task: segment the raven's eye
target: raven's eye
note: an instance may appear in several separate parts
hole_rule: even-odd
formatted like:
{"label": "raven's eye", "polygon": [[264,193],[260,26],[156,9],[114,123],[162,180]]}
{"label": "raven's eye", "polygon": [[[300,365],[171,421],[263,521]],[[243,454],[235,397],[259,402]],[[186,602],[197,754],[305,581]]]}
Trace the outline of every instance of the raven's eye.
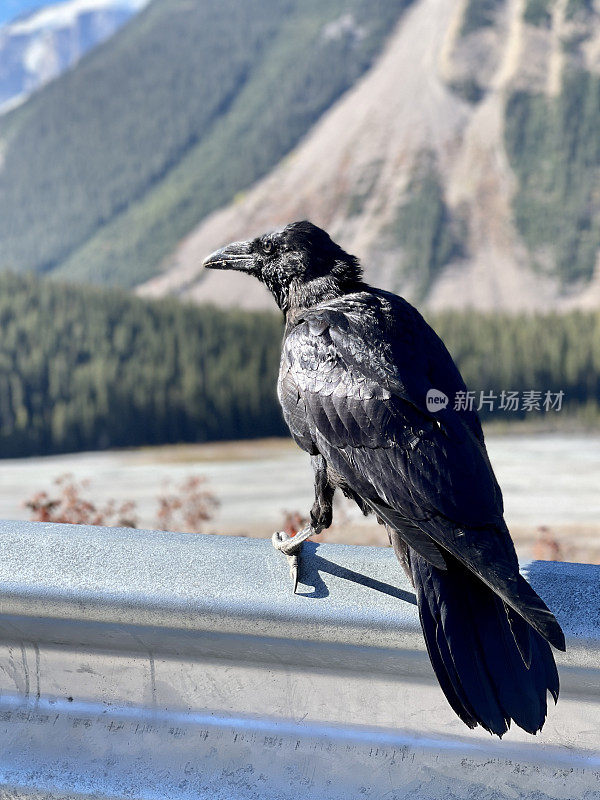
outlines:
{"label": "raven's eye", "polygon": [[264,253],[264,254],[269,255],[275,250],[273,242],[269,240],[264,240],[261,244],[262,249]]}

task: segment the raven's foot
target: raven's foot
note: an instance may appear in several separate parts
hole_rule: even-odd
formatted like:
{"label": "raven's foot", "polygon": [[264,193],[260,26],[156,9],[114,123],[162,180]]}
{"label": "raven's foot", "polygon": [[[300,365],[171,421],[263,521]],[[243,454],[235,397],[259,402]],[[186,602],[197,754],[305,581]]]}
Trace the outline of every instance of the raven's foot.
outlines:
{"label": "raven's foot", "polygon": [[286,556],[293,584],[293,592],[296,593],[298,581],[299,560],[300,552],[303,543],[313,535],[318,534],[320,531],[309,525],[293,536],[281,531],[274,533],[272,537],[272,543],[275,548]]}

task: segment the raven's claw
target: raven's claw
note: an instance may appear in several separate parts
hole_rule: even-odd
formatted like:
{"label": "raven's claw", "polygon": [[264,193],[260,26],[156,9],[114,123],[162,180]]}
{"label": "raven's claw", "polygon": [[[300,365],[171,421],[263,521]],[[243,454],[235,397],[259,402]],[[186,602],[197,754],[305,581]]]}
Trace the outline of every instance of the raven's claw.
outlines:
{"label": "raven's claw", "polygon": [[298,580],[298,571],[299,567],[298,560],[298,555],[294,556],[288,557],[288,562],[290,565],[290,575],[292,579],[293,587],[293,593],[295,594],[297,590]]}
{"label": "raven's claw", "polygon": [[274,547],[285,555],[287,560],[293,584],[293,593],[296,593],[298,583],[299,563],[299,557],[302,544],[311,536],[317,532],[308,526],[292,537],[285,532],[280,531],[273,534],[272,539],[272,543]]}

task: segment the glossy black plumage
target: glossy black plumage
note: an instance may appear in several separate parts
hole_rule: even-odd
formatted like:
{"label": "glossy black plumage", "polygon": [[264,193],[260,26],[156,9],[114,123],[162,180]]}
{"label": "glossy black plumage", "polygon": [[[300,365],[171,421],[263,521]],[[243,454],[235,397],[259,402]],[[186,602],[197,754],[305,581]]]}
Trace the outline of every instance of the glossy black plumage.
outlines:
{"label": "glossy black plumage", "polygon": [[[444,345],[415,309],[401,298],[363,284],[358,263],[311,223],[296,223],[269,237],[269,247],[263,249],[261,239],[235,245],[237,262],[247,251],[248,269],[269,286],[286,317],[278,390],[284,416],[296,443],[312,455],[316,471],[316,500],[310,517],[319,530],[330,523],[332,493],[337,487],[385,524],[394,548],[416,589],[420,618],[432,665],[450,705],[469,727],[479,724],[500,736],[512,721],[533,734],[545,721],[547,691],[558,698],[558,676],[548,642],[564,650],[564,635],[551,612],[519,573],[515,549],[503,519],[502,495],[487,456],[480,422],[474,410],[454,410],[454,398],[467,388]],[[425,400],[430,389],[442,391],[450,400],[443,410],[429,411]],[[227,249],[211,257],[217,265],[225,256]]]}

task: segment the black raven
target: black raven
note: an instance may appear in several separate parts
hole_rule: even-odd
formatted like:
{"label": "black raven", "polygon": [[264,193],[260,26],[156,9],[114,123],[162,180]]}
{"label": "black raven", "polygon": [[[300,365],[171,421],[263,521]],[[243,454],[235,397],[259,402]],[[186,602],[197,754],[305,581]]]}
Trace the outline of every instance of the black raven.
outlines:
{"label": "black raven", "polygon": [[326,232],[305,220],[248,241],[231,244],[206,258],[206,268],[240,270],[256,277],[270,289],[286,320],[277,390],[286,422],[296,443],[310,454],[315,474],[315,500],[307,528],[292,538],[275,533],[274,545],[288,556],[297,582],[297,557],[302,541],[331,525],[332,501],[336,487],[384,524],[398,559],[415,587],[420,618],[429,656],[442,689],[452,708],[470,728],[480,725],[501,737],[513,721],[531,734],[541,729],[547,713],[547,691],[558,701],[559,680],[550,645],[564,651],[565,637],[553,614],[519,572],[515,549],[503,517],[502,495],[489,461],[479,418],[474,409],[455,410],[453,401],[430,411],[426,398],[432,391],[452,399],[467,388],[445,345],[412,305],[400,297],[364,284],[359,262],[331,240]]}

